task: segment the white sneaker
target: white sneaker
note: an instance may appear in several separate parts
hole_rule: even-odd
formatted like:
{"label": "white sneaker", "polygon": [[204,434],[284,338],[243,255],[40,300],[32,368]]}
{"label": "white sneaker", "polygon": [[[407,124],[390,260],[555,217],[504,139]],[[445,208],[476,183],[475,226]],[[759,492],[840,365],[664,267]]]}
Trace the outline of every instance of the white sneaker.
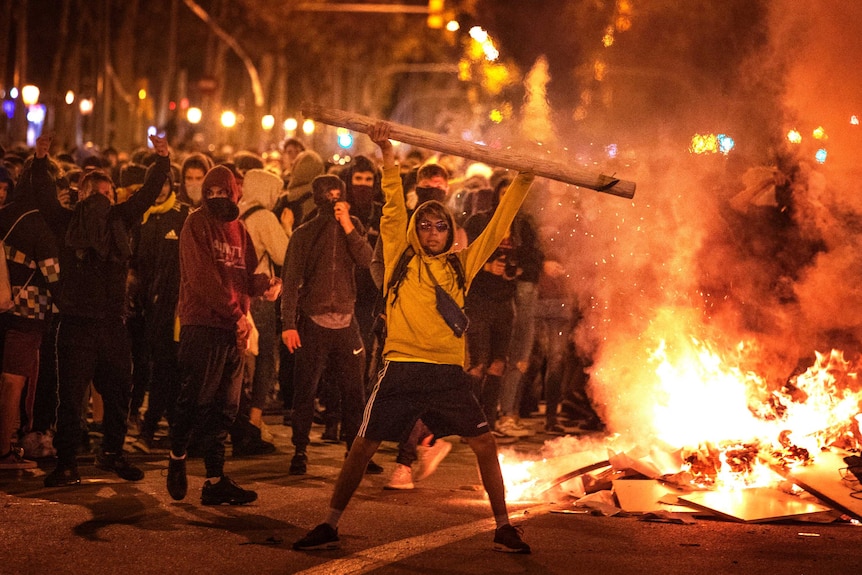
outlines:
{"label": "white sneaker", "polygon": [[417,446],[418,463],[417,461],[417,472],[415,477],[415,481],[420,481],[428,477],[435,472],[439,464],[451,450],[452,446],[449,442],[442,440],[437,440],[431,447],[421,446]]}
{"label": "white sneaker", "polygon": [[527,427],[522,425],[514,418],[510,416],[504,416],[499,419],[496,425],[496,431],[508,437],[525,437],[535,435],[535,431]]}
{"label": "white sneaker", "polygon": [[393,490],[409,490],[414,489],[414,485],[412,477],[412,469],[405,465],[397,463],[388,484],[384,486],[384,489]]}

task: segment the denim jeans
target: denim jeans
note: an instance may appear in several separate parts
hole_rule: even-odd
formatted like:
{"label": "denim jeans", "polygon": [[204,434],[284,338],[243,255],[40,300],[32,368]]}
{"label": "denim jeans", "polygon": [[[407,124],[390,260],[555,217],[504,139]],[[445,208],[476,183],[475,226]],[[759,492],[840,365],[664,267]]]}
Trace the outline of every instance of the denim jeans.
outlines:
{"label": "denim jeans", "polygon": [[505,372],[503,376],[500,397],[501,412],[505,415],[513,414],[519,398],[523,373],[518,367],[519,362],[526,368],[533,346],[535,334],[535,314],[538,291],[537,283],[518,281],[515,298],[515,315],[510,343],[508,360]]}

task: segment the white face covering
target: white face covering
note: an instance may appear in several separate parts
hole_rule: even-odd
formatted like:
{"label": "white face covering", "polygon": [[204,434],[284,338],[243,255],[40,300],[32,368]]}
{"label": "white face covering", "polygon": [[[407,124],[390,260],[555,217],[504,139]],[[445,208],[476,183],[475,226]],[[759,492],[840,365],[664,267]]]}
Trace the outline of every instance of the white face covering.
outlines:
{"label": "white face covering", "polygon": [[200,203],[202,196],[202,183],[195,183],[186,186],[186,190],[190,199],[196,204]]}

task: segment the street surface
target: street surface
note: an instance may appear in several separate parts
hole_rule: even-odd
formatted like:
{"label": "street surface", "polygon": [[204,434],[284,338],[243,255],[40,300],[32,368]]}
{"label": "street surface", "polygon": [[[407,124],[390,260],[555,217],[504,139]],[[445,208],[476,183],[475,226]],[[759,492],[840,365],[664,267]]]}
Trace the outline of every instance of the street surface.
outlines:
{"label": "street surface", "polygon": [[[493,523],[470,449],[453,437],[454,448],[435,474],[407,492],[383,490],[394,465],[395,445],[385,443],[374,459],[386,469],[383,475],[367,476],[340,522],[341,550],[320,552],[295,552],[290,544],[323,519],[345,447],[319,442],[322,426],[313,427],[307,477],[287,475],[291,452],[290,430],[279,424],[281,417],[267,416],[279,452],[250,458],[228,458],[226,472],[242,486],[259,491],[259,501],[247,506],[203,507],[199,500],[204,465],[199,458],[189,461],[189,495],[183,502],[172,501],[165,488],[166,456],[132,451],[129,457],[145,469],[143,481],[131,484],[92,467],[92,456],[81,459],[82,486],[47,489],[41,484],[52,463],[32,471],[0,473],[0,574],[5,575],[32,574],[231,574],[254,575],[279,574],[415,573],[424,574],[771,574],[857,574],[862,572],[861,527],[847,523],[814,524],[797,522],[750,524],[701,517],[691,525],[647,522],[636,516],[606,517],[575,512],[571,499],[558,492],[555,500],[510,504],[513,523],[524,527],[524,536],[534,549],[532,555],[514,555],[492,552]],[[539,435],[508,447],[536,454],[547,436]]]}

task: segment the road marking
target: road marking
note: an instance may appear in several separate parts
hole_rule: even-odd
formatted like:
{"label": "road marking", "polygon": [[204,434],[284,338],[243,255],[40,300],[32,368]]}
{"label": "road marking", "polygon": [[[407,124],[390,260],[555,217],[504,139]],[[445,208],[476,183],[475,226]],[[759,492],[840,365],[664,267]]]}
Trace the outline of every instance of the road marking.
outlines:
{"label": "road marking", "polygon": [[[495,523],[493,517],[457,526],[438,531],[396,541],[368,549],[359,550],[357,554],[346,558],[330,561],[312,568],[297,572],[293,575],[357,575],[364,574],[398,561],[462,540],[473,537],[483,532],[494,529]],[[553,505],[544,503],[539,505],[521,510],[519,514],[529,513],[530,517],[547,513]],[[487,543],[489,550],[491,541]]]}

